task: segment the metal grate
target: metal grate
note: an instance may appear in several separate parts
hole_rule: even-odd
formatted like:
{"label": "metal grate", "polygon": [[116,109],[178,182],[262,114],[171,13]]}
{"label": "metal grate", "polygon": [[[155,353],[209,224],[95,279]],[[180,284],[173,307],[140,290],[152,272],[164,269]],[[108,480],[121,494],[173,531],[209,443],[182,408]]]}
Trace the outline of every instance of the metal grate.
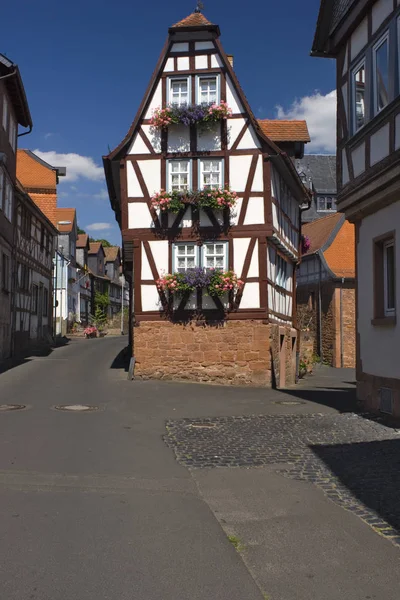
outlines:
{"label": "metal grate", "polygon": [[335,0],[334,5],[332,10],[331,33],[335,29],[345,15],[356,1],[357,0]]}
{"label": "metal grate", "polygon": [[381,388],[380,391],[380,403],[379,410],[384,413],[389,414],[393,414],[393,397],[392,390],[389,388]]}

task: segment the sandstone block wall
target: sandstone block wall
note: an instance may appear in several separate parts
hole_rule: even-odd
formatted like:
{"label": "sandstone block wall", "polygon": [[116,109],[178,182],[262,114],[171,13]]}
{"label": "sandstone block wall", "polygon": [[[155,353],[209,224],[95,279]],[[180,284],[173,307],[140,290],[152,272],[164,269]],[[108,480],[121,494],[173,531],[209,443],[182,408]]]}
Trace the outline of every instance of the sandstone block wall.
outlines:
{"label": "sandstone block wall", "polygon": [[244,321],[230,321],[216,325],[176,324],[166,321],[142,322],[134,328],[133,353],[136,359],[135,370],[135,378],[168,379],[238,385],[271,386],[270,325],[256,320]]}

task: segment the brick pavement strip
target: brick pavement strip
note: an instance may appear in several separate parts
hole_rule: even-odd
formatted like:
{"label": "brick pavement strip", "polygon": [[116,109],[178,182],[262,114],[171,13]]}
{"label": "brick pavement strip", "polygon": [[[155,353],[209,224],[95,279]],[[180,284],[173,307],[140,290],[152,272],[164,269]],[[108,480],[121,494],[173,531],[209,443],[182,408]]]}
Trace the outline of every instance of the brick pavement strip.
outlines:
{"label": "brick pavement strip", "polygon": [[359,415],[351,414],[331,415],[307,414],[301,415],[253,416],[171,420],[166,423],[167,433],[163,440],[174,450],[178,462],[191,469],[226,467],[261,467],[275,464],[278,472],[285,477],[310,482],[319,487],[330,500],[354,513],[368,524],[378,533],[400,547],[400,432]]}

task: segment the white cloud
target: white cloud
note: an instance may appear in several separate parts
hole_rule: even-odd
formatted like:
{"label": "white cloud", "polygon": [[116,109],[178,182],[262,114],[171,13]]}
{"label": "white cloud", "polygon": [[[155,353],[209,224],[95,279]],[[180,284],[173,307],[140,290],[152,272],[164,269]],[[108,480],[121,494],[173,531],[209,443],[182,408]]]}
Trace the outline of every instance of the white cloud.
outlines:
{"label": "white cloud", "polygon": [[50,132],[44,134],[44,138],[47,139],[53,136],[54,134]]}
{"label": "white cloud", "polygon": [[93,196],[95,199],[99,199],[101,200],[110,198],[109,197],[109,195],[106,189],[102,189],[99,193],[93,194]]}
{"label": "white cloud", "polygon": [[312,95],[296,99],[288,110],[284,110],[282,106],[277,106],[277,119],[306,119],[311,139],[311,143],[306,144],[305,151],[309,153],[336,153],[336,91],[334,90],[326,95],[323,95],[317,91]]}
{"label": "white cloud", "polygon": [[51,165],[55,167],[66,167],[66,177],[61,177],[59,182],[67,181],[69,182],[78,180],[80,177],[94,181],[99,181],[104,179],[104,172],[102,167],[98,166],[92,158],[87,156],[83,156],[75,153],[69,153],[65,154],[52,151],[47,152],[37,149],[32,151],[38,156]]}
{"label": "white cloud", "polygon": [[85,229],[89,230],[90,231],[102,231],[110,229],[112,226],[112,224],[99,222],[100,223],[93,223],[89,225],[87,225]]}

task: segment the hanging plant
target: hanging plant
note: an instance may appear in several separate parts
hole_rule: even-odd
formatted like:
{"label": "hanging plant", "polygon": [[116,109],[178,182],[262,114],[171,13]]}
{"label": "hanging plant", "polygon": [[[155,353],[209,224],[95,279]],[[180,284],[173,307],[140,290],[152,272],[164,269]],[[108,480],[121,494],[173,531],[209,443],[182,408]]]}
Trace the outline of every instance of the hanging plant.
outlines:
{"label": "hanging plant", "polygon": [[226,119],[232,116],[232,110],[225,101],[221,101],[220,104],[213,104],[208,108],[208,112],[205,120],[215,122],[221,120]]}
{"label": "hanging plant", "polygon": [[236,205],[237,201],[237,196],[236,192],[232,192],[227,188],[225,189],[205,189],[198,192],[196,194],[197,205],[201,208],[221,209],[228,208],[232,208]]}
{"label": "hanging plant", "polygon": [[303,254],[307,253],[310,249],[311,247],[311,243],[309,237],[307,236],[302,235],[301,238],[301,248],[302,254]]}
{"label": "hanging plant", "polygon": [[185,207],[184,197],[182,193],[176,192],[167,192],[163,190],[160,192],[155,194],[151,199],[152,206],[156,209],[160,209],[161,212],[166,212],[179,213],[179,211]]}
{"label": "hanging plant", "polygon": [[219,121],[228,118],[232,115],[232,111],[226,102],[222,101],[218,104],[204,105],[205,104],[197,105],[199,104],[176,106],[169,106],[165,108],[158,107],[154,109],[151,117],[150,124],[154,127],[163,129],[168,127],[173,124],[181,124],[188,126]]}
{"label": "hanging plant", "polygon": [[227,293],[236,292],[242,288],[244,284],[242,280],[238,278],[234,271],[229,271],[223,272],[216,269],[212,274],[210,282],[208,286],[208,292],[210,296],[216,296],[220,297]]}
{"label": "hanging plant", "polygon": [[162,190],[154,195],[151,199],[152,206],[162,212],[168,212],[177,213],[187,205],[190,204],[199,208],[210,208],[216,210],[231,209],[236,205],[238,198],[237,193],[231,191],[227,188],[223,189],[220,188],[216,189],[207,188],[203,190],[179,192],[180,191],[169,192]]}
{"label": "hanging plant", "polygon": [[238,278],[234,271],[222,271],[215,269],[206,269],[199,267],[187,270],[183,273],[166,274],[161,277],[155,282],[159,291],[168,292],[173,295],[182,295],[193,292],[197,289],[206,289],[209,296],[221,296],[230,292],[235,292],[243,287],[244,282]]}

